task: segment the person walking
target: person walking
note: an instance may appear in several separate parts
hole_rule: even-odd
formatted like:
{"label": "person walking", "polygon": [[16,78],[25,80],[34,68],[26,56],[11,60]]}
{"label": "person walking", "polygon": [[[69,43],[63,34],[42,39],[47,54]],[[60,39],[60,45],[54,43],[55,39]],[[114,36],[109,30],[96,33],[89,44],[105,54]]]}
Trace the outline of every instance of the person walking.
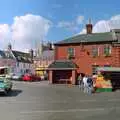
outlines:
{"label": "person walking", "polygon": [[83,88],[83,81],[81,73],[80,73],[78,77],[78,84],[81,91]]}
{"label": "person walking", "polygon": [[88,79],[87,75],[84,75],[83,80],[84,92],[85,93],[86,93],[89,91],[87,90],[88,86],[87,79]]}
{"label": "person walking", "polygon": [[87,93],[91,94],[93,90],[93,81],[91,76],[88,76],[87,81]]}

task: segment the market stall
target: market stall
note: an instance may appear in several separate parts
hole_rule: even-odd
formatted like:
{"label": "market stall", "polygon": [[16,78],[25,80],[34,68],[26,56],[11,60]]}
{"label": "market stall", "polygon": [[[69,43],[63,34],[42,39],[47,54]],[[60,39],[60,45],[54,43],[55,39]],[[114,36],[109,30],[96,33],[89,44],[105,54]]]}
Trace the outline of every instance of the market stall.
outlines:
{"label": "market stall", "polygon": [[107,74],[103,73],[100,73],[100,71],[96,78],[95,86],[96,92],[112,92],[112,85],[110,77],[108,73]]}

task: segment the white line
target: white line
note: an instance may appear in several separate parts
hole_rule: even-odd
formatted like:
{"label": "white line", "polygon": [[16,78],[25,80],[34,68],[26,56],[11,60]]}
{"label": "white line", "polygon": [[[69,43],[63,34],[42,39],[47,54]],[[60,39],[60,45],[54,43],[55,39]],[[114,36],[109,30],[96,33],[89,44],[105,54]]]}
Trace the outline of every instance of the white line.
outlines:
{"label": "white line", "polygon": [[88,109],[90,108],[86,109],[73,109],[59,110],[44,110],[30,111],[23,111],[19,113],[24,114],[40,113],[63,113],[76,112],[89,112],[93,111],[91,112],[98,111],[104,111],[108,110],[109,112],[109,110],[118,109],[120,110],[120,107],[113,107],[111,108],[92,108]]}
{"label": "white line", "polygon": [[[33,103],[37,104],[41,104],[42,103],[45,101],[41,100],[41,103],[40,103],[40,99],[39,98],[37,99],[32,99],[27,101],[27,100],[20,101],[18,100],[14,100],[16,99],[12,100],[13,99],[8,100],[0,100],[0,104],[7,103],[14,103],[17,104],[26,103],[30,104],[29,103],[33,104],[31,103],[35,104]],[[98,100],[95,99],[91,100],[77,100],[73,102],[78,103],[87,103],[91,102],[89,103],[100,102],[109,102],[107,103],[114,102],[120,102],[120,99],[114,99],[102,100]],[[54,101],[49,101],[46,103],[53,104],[58,104],[56,103],[60,104],[58,103],[64,103],[62,104],[67,103],[72,103],[69,101],[56,101],[52,100]],[[38,102],[38,100],[39,100],[39,101]]]}
{"label": "white line", "polygon": [[94,111],[104,111],[104,108],[98,108],[94,109],[74,109],[60,110],[44,110],[30,111],[23,111],[19,113],[25,114],[38,113],[60,113],[73,112],[81,112]]}

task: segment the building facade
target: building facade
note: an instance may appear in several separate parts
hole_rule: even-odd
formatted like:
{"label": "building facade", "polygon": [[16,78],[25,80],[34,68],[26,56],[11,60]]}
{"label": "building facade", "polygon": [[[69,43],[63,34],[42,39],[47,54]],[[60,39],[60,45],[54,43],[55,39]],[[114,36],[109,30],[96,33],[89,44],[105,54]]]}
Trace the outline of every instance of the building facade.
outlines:
{"label": "building facade", "polygon": [[12,72],[15,74],[23,74],[27,72],[28,71],[32,72],[33,73],[34,73],[33,62],[33,50],[30,50],[29,53],[22,52],[20,51],[12,50],[12,48],[11,44],[9,44],[7,50],[4,51],[6,57],[7,57],[6,61],[7,63],[6,65],[11,67],[12,68]]}
{"label": "building facade", "polygon": [[[67,60],[72,62],[78,66],[78,67],[75,72],[75,75],[72,74],[72,70],[71,72],[71,76],[76,76],[80,73],[88,74],[91,75],[96,73],[96,68],[99,67],[105,67],[103,66],[112,67],[120,67],[120,30],[118,29],[111,30],[110,32],[102,33],[92,33],[92,23],[91,25],[90,23],[86,25],[86,28],[87,34],[83,34],[75,36],[72,37],[61,41],[54,44],[55,46],[55,61],[62,60],[66,61]],[[56,76],[55,74],[51,74],[55,71],[59,72],[56,74],[61,74],[62,77],[62,75],[60,72],[54,69],[57,65],[55,66],[49,66],[50,71],[50,75]],[[53,81],[53,77],[50,77],[50,80]],[[52,69],[52,73],[51,71]]]}
{"label": "building facade", "polygon": [[47,50],[43,51],[41,55],[37,58],[38,57],[34,58],[34,66],[36,75],[40,76],[44,76],[46,74],[46,70],[50,64],[54,61],[54,50]]}

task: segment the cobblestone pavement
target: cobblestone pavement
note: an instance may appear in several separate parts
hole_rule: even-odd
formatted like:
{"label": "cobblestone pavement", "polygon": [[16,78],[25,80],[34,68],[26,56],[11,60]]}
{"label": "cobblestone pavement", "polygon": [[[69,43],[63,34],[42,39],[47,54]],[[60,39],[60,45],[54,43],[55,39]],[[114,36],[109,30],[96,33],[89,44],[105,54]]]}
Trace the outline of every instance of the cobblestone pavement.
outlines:
{"label": "cobblestone pavement", "polygon": [[14,86],[13,91],[7,96],[2,95],[4,94],[0,94],[0,116],[1,120],[52,120],[103,120],[120,120],[120,91],[114,92],[91,94],[93,95],[88,95],[81,92],[77,86],[59,85],[51,85],[46,82],[48,81],[44,81],[42,82],[35,82],[31,83],[19,82],[14,82]]}

